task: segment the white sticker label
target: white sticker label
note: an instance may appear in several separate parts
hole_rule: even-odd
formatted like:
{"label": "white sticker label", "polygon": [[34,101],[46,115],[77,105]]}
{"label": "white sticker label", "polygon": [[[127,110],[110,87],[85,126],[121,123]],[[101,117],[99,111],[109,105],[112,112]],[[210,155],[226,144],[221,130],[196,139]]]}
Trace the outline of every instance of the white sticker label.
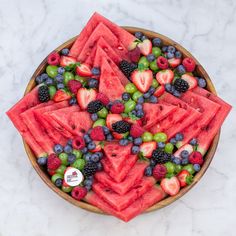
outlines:
{"label": "white sticker label", "polygon": [[83,180],[83,176],[80,170],[77,169],[72,167],[68,167],[64,175],[64,179],[67,185],[74,187],[74,186],[78,186]]}

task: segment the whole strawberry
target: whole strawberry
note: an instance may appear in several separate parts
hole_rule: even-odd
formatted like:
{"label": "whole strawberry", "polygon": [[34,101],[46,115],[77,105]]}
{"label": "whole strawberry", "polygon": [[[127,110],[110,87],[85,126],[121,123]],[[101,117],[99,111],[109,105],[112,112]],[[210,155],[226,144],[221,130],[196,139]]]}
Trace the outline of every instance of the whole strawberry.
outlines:
{"label": "whole strawberry", "polygon": [[75,80],[70,80],[68,83],[68,87],[70,91],[74,94],[77,94],[78,90],[82,87],[82,85],[79,81]]}
{"label": "whole strawberry", "polygon": [[194,153],[193,151],[189,157],[189,162],[192,164],[197,164],[202,165],[204,161],[203,158],[203,157],[201,153],[197,151],[194,151]]}
{"label": "whole strawberry", "polygon": [[98,126],[94,128],[91,130],[90,136],[92,140],[97,141],[101,141],[105,140],[105,138],[104,131],[102,126]]}
{"label": "whole strawberry", "polygon": [[52,171],[58,169],[61,164],[61,161],[56,154],[50,154],[48,157],[47,164],[47,168]]}
{"label": "whole strawberry", "polygon": [[79,201],[85,197],[87,193],[87,189],[84,187],[83,187],[78,186],[74,187],[71,193],[72,197],[77,200]]}
{"label": "whole strawberry", "polygon": [[153,172],[153,176],[156,180],[160,180],[165,177],[165,176],[167,172],[167,170],[165,166],[161,164],[158,164],[154,167]]}

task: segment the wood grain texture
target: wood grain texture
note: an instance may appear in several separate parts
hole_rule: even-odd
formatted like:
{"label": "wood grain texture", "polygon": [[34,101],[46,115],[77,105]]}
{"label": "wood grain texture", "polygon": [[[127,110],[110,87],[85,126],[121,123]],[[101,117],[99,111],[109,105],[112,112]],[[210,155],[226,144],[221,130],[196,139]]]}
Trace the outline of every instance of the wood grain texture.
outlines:
{"label": "wood grain texture", "polygon": [[[85,202],[81,201],[77,201],[68,194],[57,188],[51,181],[50,177],[45,170],[38,165],[36,161],[36,158],[30,148],[23,139],[24,146],[28,157],[33,167],[39,175],[44,182],[56,193],[63,198],[74,205],[92,212],[104,214],[101,210]],[[220,135],[220,130],[215,137],[205,157],[205,161],[201,169],[195,176],[192,184],[184,188],[175,196],[167,198],[157,203],[145,211],[148,212],[153,211],[164,207],[170,204],[178,199],[185,194],[199,181],[206,171],[210,164],[214,156],[218,143]],[[196,70],[199,76],[204,77],[207,82],[207,89],[216,95],[216,91],[208,74],[197,60],[187,50],[177,43],[165,36],[149,30],[139,28],[131,27],[122,27],[131,33],[138,31],[140,31],[150,38],[158,37],[162,39],[163,43],[166,45],[172,45],[176,47],[180,51],[181,51],[184,57],[193,57],[197,65]],[[44,71],[47,63],[46,58],[45,58],[36,70],[26,88],[24,95],[31,91],[35,84],[35,78]],[[53,51],[60,51],[64,48],[70,48],[74,41],[76,37],[74,37],[57,48]]]}

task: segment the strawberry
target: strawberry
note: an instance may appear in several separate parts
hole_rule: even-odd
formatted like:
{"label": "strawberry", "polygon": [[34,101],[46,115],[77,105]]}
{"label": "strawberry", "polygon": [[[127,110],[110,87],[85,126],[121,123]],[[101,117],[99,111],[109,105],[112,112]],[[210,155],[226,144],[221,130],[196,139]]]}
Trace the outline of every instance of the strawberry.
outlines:
{"label": "strawberry", "polygon": [[67,85],[69,89],[73,94],[77,94],[78,90],[82,87],[82,85],[79,81],[75,80],[70,80]]}
{"label": "strawberry", "polygon": [[76,59],[70,56],[61,56],[60,62],[60,66],[63,67],[67,66],[71,64],[75,64],[76,63]]}
{"label": "strawberry", "polygon": [[77,65],[76,69],[76,73],[80,76],[84,76],[87,77],[92,76],[91,68],[88,64],[84,63],[80,63],[82,64]]}
{"label": "strawberry", "polygon": [[54,101],[57,102],[68,100],[71,98],[71,95],[63,90],[57,90],[53,98]]}
{"label": "strawberry", "polygon": [[153,176],[156,180],[160,180],[165,177],[165,176],[167,172],[167,168],[164,166],[166,165],[158,164],[154,167],[153,172]]}
{"label": "strawberry", "polygon": [[47,163],[47,167],[50,171],[54,171],[61,165],[61,161],[58,157],[58,156],[54,154],[50,154],[48,157]]}
{"label": "strawberry", "polygon": [[135,47],[133,50],[129,51],[128,55],[129,55],[130,60],[133,62],[138,62],[140,57],[141,51],[140,53],[140,48],[139,47]]}
{"label": "strawberry", "polygon": [[185,80],[187,83],[188,81],[189,87],[188,91],[189,90],[190,90],[196,87],[197,85],[197,79],[195,77],[188,74],[183,74],[181,77],[181,79]]}
{"label": "strawberry", "polygon": [[132,81],[138,89],[140,91],[144,93],[147,92],[150,87],[152,83],[153,77],[152,71],[150,70],[138,71],[140,70],[136,70],[132,73],[131,78]]}
{"label": "strawberry", "polygon": [[160,85],[156,90],[154,94],[153,93],[154,96],[159,97],[165,92],[165,88],[164,85]]}
{"label": "strawberry", "polygon": [[168,61],[165,57],[161,56],[160,55],[157,59],[157,66],[161,69],[163,70],[168,68]]}
{"label": "strawberry", "polygon": [[189,173],[190,172],[186,170],[182,170],[177,176],[178,179],[180,183],[181,188],[182,187],[184,187],[191,184],[193,180],[193,176]]}
{"label": "strawberry", "polygon": [[152,153],[157,147],[157,143],[155,141],[151,141],[149,142],[145,142],[140,145],[140,151],[143,155],[143,156],[147,158],[151,158],[152,154]]}
{"label": "strawberry", "polygon": [[102,93],[98,93],[96,97],[96,100],[98,100],[102,103],[104,104],[102,105],[106,105],[104,106],[108,105],[108,104],[110,101],[108,97],[104,94]]}
{"label": "strawberry", "polygon": [[172,58],[168,60],[168,62],[171,68],[176,68],[179,64],[180,66],[181,60],[180,58],[179,58]]}
{"label": "strawberry", "polygon": [[174,176],[170,178],[166,178],[162,179],[161,184],[160,184],[163,190],[168,194],[172,196],[176,195],[179,192],[180,188],[180,183],[177,177]]}
{"label": "strawberry", "polygon": [[126,132],[125,134],[123,133],[121,134],[116,132],[112,132],[113,137],[118,140],[119,140],[125,137],[126,136]]}
{"label": "strawberry", "polygon": [[145,40],[142,41],[144,42],[139,43],[138,46],[140,50],[141,54],[143,54],[145,56],[149,55],[150,53],[151,55],[152,49],[152,43],[149,39],[145,39]]}
{"label": "strawberry", "polygon": [[136,125],[142,126],[142,120],[140,119],[133,119],[129,117],[126,117],[122,119],[132,124],[138,124]]}
{"label": "strawberry", "polygon": [[196,65],[195,61],[191,58],[184,58],[182,63],[185,68],[187,72],[193,72],[195,69]]}
{"label": "strawberry", "polygon": [[201,153],[197,151],[194,151],[194,153],[193,151],[189,157],[189,162],[192,164],[197,164],[202,165],[204,161],[203,158],[203,157]]}
{"label": "strawberry", "polygon": [[124,104],[118,101],[116,102],[114,102],[111,107],[110,111],[114,114],[122,114],[120,113],[124,112],[125,107]]}
{"label": "strawberry", "polygon": [[90,102],[96,99],[97,93],[94,89],[92,89],[80,88],[77,93],[77,101],[80,107],[84,110],[85,110]]}
{"label": "strawberry", "polygon": [[166,70],[159,71],[156,75],[156,78],[158,82],[162,85],[169,83],[171,83],[174,78],[174,74],[172,70],[168,69]]}
{"label": "strawberry", "polygon": [[81,150],[85,147],[85,143],[83,138],[80,136],[78,136],[74,138],[72,142],[72,146],[74,149]]}
{"label": "strawberry", "polygon": [[106,120],[106,125],[111,131],[112,129],[112,124],[118,121],[121,121],[122,120],[122,116],[118,114],[108,114]]}
{"label": "strawberry", "polygon": [[84,187],[83,187],[78,186],[74,187],[71,193],[72,197],[77,200],[79,201],[85,197],[87,193],[87,189]]}
{"label": "strawberry", "polygon": [[104,132],[102,126],[96,126],[98,127],[94,127],[91,132],[90,135],[91,139],[95,141],[101,141],[105,140],[105,137]]}
{"label": "strawberry", "polygon": [[47,57],[47,61],[49,65],[56,65],[54,66],[59,65],[60,61],[60,57],[59,53],[55,52],[53,52]]}
{"label": "strawberry", "polygon": [[133,124],[131,127],[130,131],[130,135],[135,138],[139,137],[143,134],[145,130],[139,125],[137,124]]}

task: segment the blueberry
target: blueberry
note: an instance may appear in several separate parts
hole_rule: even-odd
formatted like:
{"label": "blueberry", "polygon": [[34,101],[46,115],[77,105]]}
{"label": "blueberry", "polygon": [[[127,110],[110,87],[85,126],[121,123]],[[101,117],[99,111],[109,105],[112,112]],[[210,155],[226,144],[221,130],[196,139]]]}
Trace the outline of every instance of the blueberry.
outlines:
{"label": "blueberry", "polygon": [[168,46],[167,51],[168,52],[175,53],[176,50],[174,46]]}
{"label": "blueberry", "polygon": [[182,150],[180,154],[182,158],[188,158],[189,156],[189,152],[187,150],[183,150],[183,152]]}
{"label": "blueberry", "polygon": [[119,142],[120,145],[123,146],[127,146],[129,142],[128,139],[121,139]]}
{"label": "blueberry", "polygon": [[155,103],[154,104],[158,102],[157,96],[156,98],[153,94],[149,99],[150,104],[151,103]]}
{"label": "blueberry", "polygon": [[203,78],[199,78],[198,81],[198,86],[202,88],[205,88],[207,84],[205,79]]}
{"label": "blueberry", "polygon": [[176,70],[178,74],[182,75],[182,74],[186,73],[186,71],[183,65],[178,65],[180,66],[177,66]]}
{"label": "blueberry", "polygon": [[84,156],[85,161],[89,162],[90,160],[91,162],[91,158],[92,154],[90,153],[86,153]]}
{"label": "blueberry", "polygon": [[140,39],[140,41],[143,35],[143,33],[141,32],[135,32],[134,36],[138,39]]}
{"label": "blueberry", "polygon": [[64,148],[64,152],[68,154],[71,153],[72,153],[73,150],[71,146],[70,145],[66,145]]}
{"label": "blueberry", "polygon": [[143,110],[141,109],[143,108],[141,104],[137,104],[135,108],[137,111],[139,110]]}
{"label": "blueberry", "polygon": [[63,152],[63,148],[62,145],[58,144],[56,144],[53,149],[55,150],[53,151],[57,154],[59,154]]}
{"label": "blueberry", "polygon": [[93,113],[92,115],[91,113],[91,117],[92,121],[96,121],[98,118],[98,117],[97,113]]}
{"label": "blueberry", "polygon": [[136,110],[132,110],[134,111],[131,111],[131,114],[135,116],[137,115],[137,111]]}
{"label": "blueberry", "polygon": [[69,164],[73,164],[75,162],[76,158],[77,157],[73,154],[71,153],[69,154],[68,155],[68,162]]}
{"label": "blueberry", "polygon": [[64,78],[61,74],[57,74],[55,78],[56,82],[59,83],[63,83],[64,79]]}
{"label": "blueberry", "polygon": [[103,130],[105,135],[109,134],[110,132],[109,128],[107,126],[103,126]]}
{"label": "blueberry", "polygon": [[100,159],[98,154],[97,153],[93,153],[95,154],[92,154],[91,159],[91,161],[96,162],[98,162]]}
{"label": "blueberry", "polygon": [[65,68],[61,67],[59,67],[57,71],[58,71],[58,73],[62,75],[65,71]]}
{"label": "blueberry", "polygon": [[182,141],[184,137],[182,133],[177,133],[175,137],[176,141]]}
{"label": "blueberry", "polygon": [[97,79],[91,78],[88,80],[88,84],[89,88],[98,88],[98,84],[99,84]]}
{"label": "blueberry", "polygon": [[98,67],[93,67],[91,71],[92,74],[96,76],[100,75],[100,68]]}
{"label": "blueberry", "polygon": [[147,37],[147,36],[143,35],[141,38],[142,42],[143,41],[148,38]]}
{"label": "blueberry", "polygon": [[155,88],[151,86],[148,91],[151,95],[154,94],[154,93],[156,89]]}
{"label": "blueberry", "polygon": [[180,165],[181,163],[181,159],[177,157],[174,157],[173,159],[173,163],[177,165]]}
{"label": "blueberry", "polygon": [[163,46],[161,50],[163,51],[161,52],[165,52],[163,53],[167,52],[167,46]]}
{"label": "blueberry", "polygon": [[85,179],[84,181],[84,185],[87,186],[92,186],[93,182],[93,180],[91,179]]}
{"label": "blueberry", "polygon": [[182,57],[182,53],[180,51],[176,51],[175,54],[176,59],[177,58],[181,58]]}
{"label": "blueberry", "polygon": [[72,140],[70,138],[67,143],[67,145],[73,146],[72,145]]}
{"label": "blueberry", "polygon": [[107,109],[110,110],[112,105],[114,104],[111,102],[110,101],[107,105]]}
{"label": "blueberry", "polygon": [[88,128],[87,134],[89,134],[90,135],[92,130],[93,130],[91,127],[89,130]]}
{"label": "blueberry", "polygon": [[101,160],[103,157],[103,153],[101,152],[96,152],[96,153],[99,157]]}
{"label": "blueberry", "polygon": [[108,141],[112,141],[113,139],[113,138],[112,134],[108,134],[106,137],[107,142]]}
{"label": "blueberry", "polygon": [[98,162],[97,165],[97,169],[98,171],[102,171],[103,170],[103,166],[101,162]]}
{"label": "blueberry", "polygon": [[152,54],[148,54],[150,55],[146,55],[148,56],[146,57],[149,62],[151,62],[155,60],[155,56]]}
{"label": "blueberry", "polygon": [[199,164],[194,164],[193,167],[196,172],[199,172],[201,168]]}
{"label": "blueberry", "polygon": [[84,138],[85,143],[90,143],[92,141],[89,135],[87,133],[86,135],[85,133]]}
{"label": "blueberry", "polygon": [[130,94],[126,92],[122,94],[122,98],[124,101],[128,101],[130,98]]}
{"label": "blueberry", "polygon": [[37,163],[42,166],[47,164],[47,157],[40,157],[37,159]]}
{"label": "blueberry", "polygon": [[153,167],[156,165],[156,161],[152,159],[150,161],[150,166]]}
{"label": "blueberry", "polygon": [[92,185],[85,185],[85,187],[88,193],[92,188]]}
{"label": "blueberry", "polygon": [[65,87],[63,83],[58,83],[56,86],[58,90],[60,89],[64,89]]}
{"label": "blueberry", "polygon": [[151,95],[151,93],[147,92],[143,94],[143,97],[146,99],[150,97]]}
{"label": "blueberry", "polygon": [[160,47],[162,43],[162,40],[159,38],[154,38],[152,41],[153,46],[158,47]]}
{"label": "blueberry", "polygon": [[138,118],[142,118],[144,115],[144,114],[143,110],[138,110],[136,115]]}
{"label": "blueberry", "polygon": [[138,154],[139,150],[140,150],[139,146],[133,146],[131,152],[132,150],[132,154]]}
{"label": "blueberry", "polygon": [[77,101],[75,97],[73,97],[69,100],[69,104],[70,106],[78,104],[77,103]]}
{"label": "blueberry", "polygon": [[69,53],[69,49],[68,48],[64,48],[63,50],[62,48],[61,54],[65,56],[67,56]]}
{"label": "blueberry", "polygon": [[133,142],[134,144],[138,146],[142,144],[142,138],[140,136],[139,138],[135,138]]}
{"label": "blueberry", "polygon": [[90,144],[89,142],[87,146],[88,150],[92,150],[96,148],[96,146],[94,142],[90,142]]}
{"label": "blueberry", "polygon": [[175,138],[171,138],[170,141],[171,144],[176,145],[177,142]]}
{"label": "blueberry", "polygon": [[84,154],[88,152],[88,148],[86,147],[85,147],[80,151]]}
{"label": "blueberry", "polygon": [[37,84],[39,84],[43,83],[43,81],[41,75],[40,75],[36,77],[35,80]]}
{"label": "blueberry", "polygon": [[158,142],[158,147],[160,148],[164,148],[165,147],[165,143],[163,142]]}
{"label": "blueberry", "polygon": [[138,98],[137,102],[141,104],[144,103],[144,97],[142,96]]}
{"label": "blueberry", "polygon": [[179,98],[181,95],[181,93],[179,91],[175,90],[174,89],[173,94],[174,96]]}
{"label": "blueberry", "polygon": [[187,165],[189,163],[188,158],[183,158],[181,161],[182,166],[183,165]]}
{"label": "blueberry", "polygon": [[131,136],[129,136],[127,137],[128,141],[133,142],[133,137]]}
{"label": "blueberry", "polygon": [[153,167],[149,166],[147,168],[146,166],[145,172],[145,176],[152,176],[152,168]]}
{"label": "blueberry", "polygon": [[165,84],[165,90],[168,92],[170,92],[172,88],[172,85],[170,83],[166,83],[168,84]]}
{"label": "blueberry", "polygon": [[49,76],[48,77],[47,73],[43,73],[42,75],[41,73],[41,78],[43,82],[45,82]]}
{"label": "blueberry", "polygon": [[168,58],[166,59],[170,59],[174,58],[174,53],[172,52],[167,52],[166,57]]}
{"label": "blueberry", "polygon": [[193,146],[196,146],[197,144],[197,140],[198,139],[195,138],[191,139],[189,143]]}
{"label": "blueberry", "polygon": [[63,179],[61,178],[57,178],[55,182],[55,186],[57,187],[61,187],[63,183]]}

